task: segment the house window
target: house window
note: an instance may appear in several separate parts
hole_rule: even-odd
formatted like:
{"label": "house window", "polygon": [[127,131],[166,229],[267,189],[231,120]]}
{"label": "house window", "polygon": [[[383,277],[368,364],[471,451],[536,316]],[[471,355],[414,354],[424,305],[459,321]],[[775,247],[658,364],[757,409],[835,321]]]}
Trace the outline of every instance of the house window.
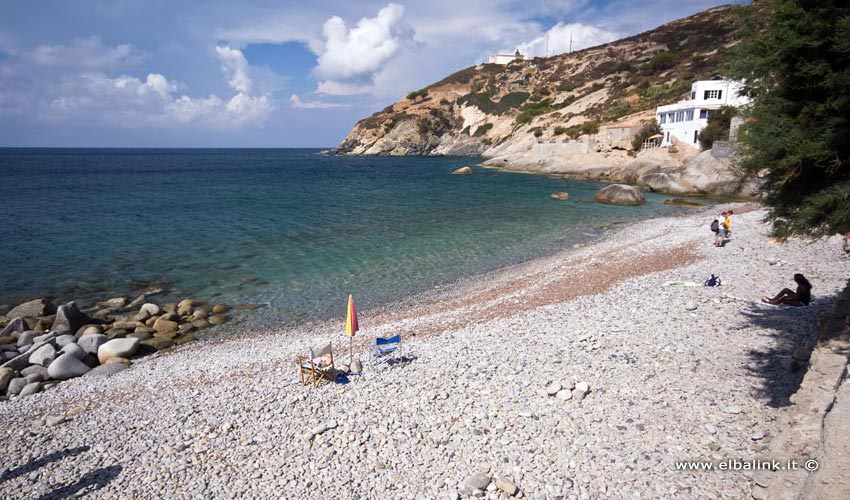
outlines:
{"label": "house window", "polygon": [[687,110],[685,114],[686,114],[685,120],[688,121],[693,121],[694,115],[694,110],[692,109],[688,110]]}
{"label": "house window", "polygon": [[691,99],[695,99],[696,97],[696,91],[692,91],[691,94]]}
{"label": "house window", "polygon": [[722,95],[722,91],[720,90],[706,90],[704,93],[704,98],[705,100],[714,99],[720,99]]}
{"label": "house window", "polygon": [[666,122],[666,114],[663,113],[659,115],[660,119],[660,124],[665,124]]}
{"label": "house window", "polygon": [[709,118],[709,110],[703,109],[701,109],[699,115],[700,119],[705,119]]}

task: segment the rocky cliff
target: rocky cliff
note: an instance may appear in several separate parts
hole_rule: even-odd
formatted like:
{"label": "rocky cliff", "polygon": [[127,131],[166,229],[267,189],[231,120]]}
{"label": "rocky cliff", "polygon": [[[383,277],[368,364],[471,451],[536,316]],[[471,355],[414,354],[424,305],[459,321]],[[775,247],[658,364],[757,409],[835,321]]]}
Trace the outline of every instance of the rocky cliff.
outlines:
{"label": "rocky cliff", "polygon": [[637,127],[653,118],[656,105],[674,102],[690,90],[691,82],[716,76],[723,54],[739,40],[735,7],[718,7],[623,40],[567,54],[514,62],[507,65],[483,64],[466,68],[404,98],[356,124],[334,153],[358,155],[447,155],[482,156],[488,159],[484,165],[513,170],[558,174],[639,183],[673,194],[747,194],[730,170],[728,160],[720,160],[685,145],[669,150],[634,154],[629,141],[613,132]]}

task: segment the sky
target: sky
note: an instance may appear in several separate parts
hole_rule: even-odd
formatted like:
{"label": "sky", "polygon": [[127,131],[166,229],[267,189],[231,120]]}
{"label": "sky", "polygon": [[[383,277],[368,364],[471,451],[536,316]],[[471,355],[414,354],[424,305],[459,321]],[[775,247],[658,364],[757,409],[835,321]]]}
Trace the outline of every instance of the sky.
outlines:
{"label": "sky", "polygon": [[355,123],[406,95],[463,68],[486,61],[491,54],[520,51],[533,57],[567,52],[571,36],[574,51],[655,28],[664,23],[725,3],[717,0],[474,0],[378,1],[166,0],[2,0],[3,14],[0,18],[0,147],[336,147]]}

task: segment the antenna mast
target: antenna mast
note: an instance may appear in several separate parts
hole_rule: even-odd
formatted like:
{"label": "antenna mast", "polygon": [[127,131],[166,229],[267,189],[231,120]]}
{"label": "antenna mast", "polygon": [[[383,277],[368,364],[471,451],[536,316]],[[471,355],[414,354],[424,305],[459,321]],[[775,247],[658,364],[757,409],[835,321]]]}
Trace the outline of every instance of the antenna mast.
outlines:
{"label": "antenna mast", "polygon": [[572,35],[572,30],[570,33],[569,49],[569,53],[573,52],[572,51],[572,44],[573,40]]}

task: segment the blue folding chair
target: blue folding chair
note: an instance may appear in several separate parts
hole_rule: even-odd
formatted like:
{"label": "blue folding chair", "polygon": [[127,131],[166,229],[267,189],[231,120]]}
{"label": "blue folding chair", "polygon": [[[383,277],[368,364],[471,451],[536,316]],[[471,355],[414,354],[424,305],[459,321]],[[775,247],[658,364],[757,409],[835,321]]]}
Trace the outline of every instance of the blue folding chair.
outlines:
{"label": "blue folding chair", "polygon": [[379,337],[375,339],[375,345],[372,351],[372,361],[373,367],[376,363],[383,362],[387,362],[391,359],[396,359],[400,356],[401,350],[401,334],[390,337]]}

